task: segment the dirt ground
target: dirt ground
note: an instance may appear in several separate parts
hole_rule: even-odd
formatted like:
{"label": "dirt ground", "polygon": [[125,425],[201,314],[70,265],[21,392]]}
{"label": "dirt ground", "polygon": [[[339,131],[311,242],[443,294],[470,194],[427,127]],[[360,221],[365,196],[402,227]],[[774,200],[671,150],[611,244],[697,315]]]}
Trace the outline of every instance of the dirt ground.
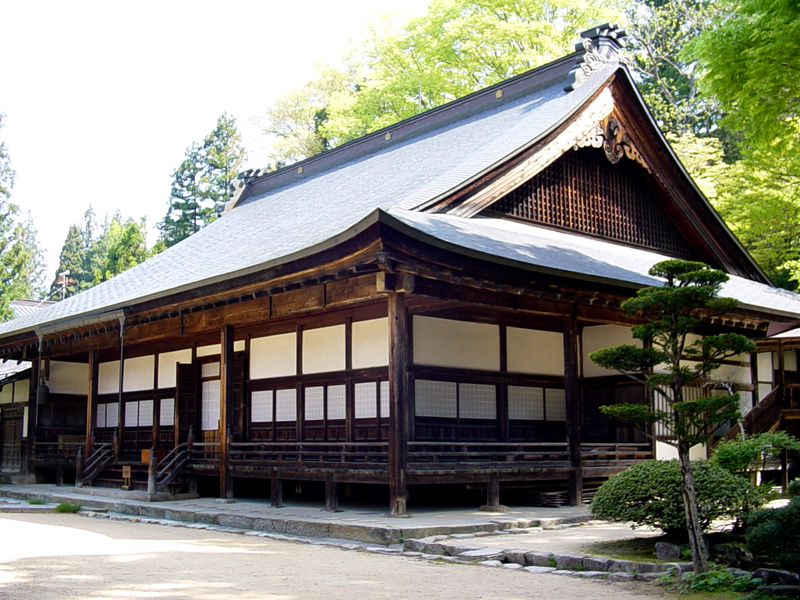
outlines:
{"label": "dirt ground", "polygon": [[210,531],[93,519],[72,515],[50,514],[24,514],[0,516],[0,600],[123,600],[127,599],[212,600],[358,600],[363,599],[519,600],[528,599],[627,600],[662,597],[661,589],[642,583],[611,583],[477,566],[435,563],[406,557],[382,555]]}

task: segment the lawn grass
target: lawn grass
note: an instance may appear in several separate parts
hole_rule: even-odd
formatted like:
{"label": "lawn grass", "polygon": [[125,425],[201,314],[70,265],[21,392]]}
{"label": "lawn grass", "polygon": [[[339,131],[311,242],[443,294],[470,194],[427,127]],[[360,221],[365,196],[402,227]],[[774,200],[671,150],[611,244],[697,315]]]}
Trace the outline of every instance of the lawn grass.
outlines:
{"label": "lawn grass", "polygon": [[658,537],[638,538],[630,538],[618,540],[606,541],[591,543],[581,549],[588,554],[630,561],[662,563],[667,562],[676,562],[673,560],[665,560],[657,559],[655,555],[655,543],[662,541],[667,541],[663,535]]}

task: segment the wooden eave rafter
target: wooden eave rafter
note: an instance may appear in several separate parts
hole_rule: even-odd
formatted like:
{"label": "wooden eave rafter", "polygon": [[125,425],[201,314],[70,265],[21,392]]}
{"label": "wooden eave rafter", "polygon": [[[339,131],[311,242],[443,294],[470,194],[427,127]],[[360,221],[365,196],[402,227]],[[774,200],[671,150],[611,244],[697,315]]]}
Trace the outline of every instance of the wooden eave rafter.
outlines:
{"label": "wooden eave rafter", "polygon": [[705,261],[728,272],[763,283],[770,283],[766,276],[728,229],[677,161],[651,117],[647,112],[638,93],[624,70],[619,68],[604,86],[567,120],[530,146],[473,181],[432,204],[421,207],[424,212],[442,213],[465,218],[473,217],[525,183],[552,164],[567,152],[589,146],[603,149],[610,162],[615,163],[621,160],[634,160],[644,168],[661,188],[667,201],[665,210]]}

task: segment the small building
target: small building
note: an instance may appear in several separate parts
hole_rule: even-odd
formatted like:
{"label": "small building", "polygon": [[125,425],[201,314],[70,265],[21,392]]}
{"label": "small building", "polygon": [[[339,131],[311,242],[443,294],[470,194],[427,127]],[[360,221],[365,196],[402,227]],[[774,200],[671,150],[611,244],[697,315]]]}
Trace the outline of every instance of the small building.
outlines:
{"label": "small building", "polygon": [[[630,340],[630,321],[618,307],[640,287],[660,284],[647,270],[666,257],[700,260],[731,274],[723,293],[741,300],[737,310],[708,324],[709,331],[736,331],[758,339],[800,325],[800,296],[775,288],[701,194],[659,131],[618,54],[620,32],[608,25],[585,32],[576,53],[276,172],[245,172],[224,216],[190,238],[109,281],[34,314],[0,326],[0,356],[32,362],[34,391],[44,392],[28,420],[29,468],[40,476],[60,476],[77,467],[77,483],[177,491],[208,487],[228,498],[241,487],[268,490],[278,505],[286,483],[324,487],[327,508],[335,508],[341,485],[387,491],[391,513],[405,514],[410,491],[446,484],[487,490],[487,505],[498,505],[502,494],[527,494],[529,499],[578,503],[607,477],[661,451],[638,432],[599,413],[601,404],[648,401],[644,388],[590,362],[589,352]],[[751,408],[755,399],[750,356],[727,362],[723,374]]]}

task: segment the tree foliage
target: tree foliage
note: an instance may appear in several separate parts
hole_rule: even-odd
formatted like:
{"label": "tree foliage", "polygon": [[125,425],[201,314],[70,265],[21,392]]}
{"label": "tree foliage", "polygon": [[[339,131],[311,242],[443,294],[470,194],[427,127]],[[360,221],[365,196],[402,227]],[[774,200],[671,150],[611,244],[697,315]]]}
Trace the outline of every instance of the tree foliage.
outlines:
{"label": "tree foliage", "polygon": [[[736,306],[736,300],[717,297],[721,286],[729,278],[726,274],[703,263],[679,260],[666,260],[653,266],[648,273],[664,280],[664,285],[641,288],[635,297],[625,301],[620,305],[626,313],[643,321],[632,327],[632,335],[643,342],[642,347],[628,344],[590,353],[590,358],[602,367],[619,371],[647,385],[662,400],[652,406],[641,404],[623,404],[600,407],[604,413],[631,422],[652,437],[656,435],[650,427],[656,423],[665,434],[657,438],[677,448],[683,485],[685,522],[692,548],[695,572],[708,571],[707,551],[701,537],[702,527],[689,455],[691,447],[705,442],[720,425],[738,417],[738,393],[713,394],[711,390],[713,372],[721,366],[723,360],[755,349],[753,342],[744,336],[732,333],[692,337],[707,317],[725,314]],[[689,384],[702,386],[706,392],[692,398],[684,392]]]}
{"label": "tree foliage", "polygon": [[245,154],[234,118],[225,113],[218,119],[214,130],[205,137],[202,143],[193,143],[186,151],[183,161],[173,173],[173,179],[167,213],[158,226],[163,247],[169,247],[188,237],[218,217],[222,212],[230,193],[231,184],[245,158]]}
{"label": "tree foliage", "polygon": [[[630,522],[634,526],[647,526],[662,530],[671,538],[686,538],[686,517],[683,509],[681,471],[678,461],[653,461],[640,462],[611,478],[599,488],[589,508],[594,517],[612,521]],[[702,530],[706,530],[714,520],[722,518],[736,518],[757,508],[763,503],[762,495],[745,479],[735,475],[708,461],[692,461],[692,470],[696,489],[699,520]]]}
{"label": "tree foliage", "polygon": [[721,116],[719,105],[714,96],[700,94],[699,83],[702,74],[695,61],[684,55],[683,48],[687,41],[700,35],[714,26],[719,19],[729,14],[730,8],[714,0],[674,0],[666,2],[662,0],[636,0],[628,3],[627,9],[629,53],[634,71],[638,77],[640,90],[646,102],[664,131],[677,137],[690,133],[700,137],[714,134]]}
{"label": "tree foliage", "polygon": [[389,125],[560,57],[571,51],[580,31],[604,22],[620,20],[621,11],[597,0],[433,0],[425,15],[411,20],[401,28],[374,27],[361,47],[353,50],[346,59],[343,70],[325,68],[318,79],[279,100],[268,109],[262,124],[264,131],[281,138],[271,159],[279,163],[305,157]]}
{"label": "tree foliage", "polygon": [[791,0],[730,0],[726,3],[728,15],[688,44],[685,55],[700,62],[704,74],[700,84],[706,95],[716,98],[726,114],[721,123],[738,135],[742,161],[733,166],[720,198],[718,209],[749,251],[779,285],[794,289],[800,276],[800,145],[800,86],[795,75],[800,71],[800,4]]}
{"label": "tree foliage", "polygon": [[783,450],[800,451],[800,440],[784,431],[775,431],[756,434],[740,439],[727,440],[717,445],[710,460],[715,464],[735,474],[747,474],[764,469],[766,461],[778,459]]}
{"label": "tree foliage", "polygon": [[[118,212],[100,226],[96,222],[94,210],[91,206],[86,210],[82,225],[74,224],[70,226],[60,254],[59,265],[50,289],[50,297],[60,299],[63,291],[67,297],[83,291],[124,271],[142,262],[153,253],[147,249],[145,219],[137,221],[131,218],[126,219]],[[63,273],[68,273],[64,287],[60,282]]]}
{"label": "tree foliage", "polygon": [[[9,303],[15,299],[36,297],[42,295],[44,264],[41,250],[36,237],[36,231],[29,216],[21,212],[18,206],[10,201],[16,174],[11,165],[10,155],[4,142],[0,141],[0,320],[7,320],[14,316]],[[0,114],[0,129],[2,129],[4,115]]]}

